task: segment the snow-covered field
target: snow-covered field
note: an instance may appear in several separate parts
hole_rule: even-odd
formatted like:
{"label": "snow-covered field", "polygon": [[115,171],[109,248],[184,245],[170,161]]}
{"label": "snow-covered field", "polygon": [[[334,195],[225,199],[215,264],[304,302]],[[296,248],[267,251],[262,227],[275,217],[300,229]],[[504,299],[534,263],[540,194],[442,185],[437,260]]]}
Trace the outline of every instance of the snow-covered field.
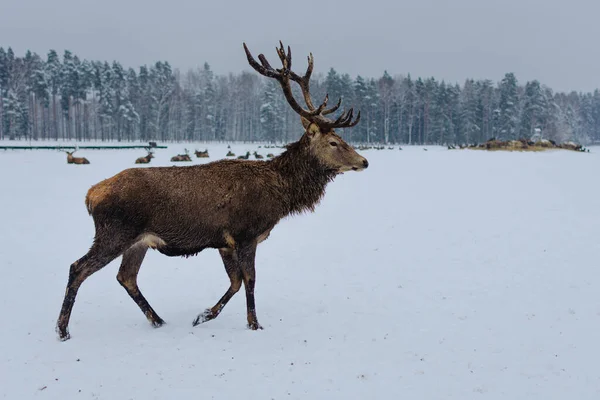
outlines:
{"label": "snow-covered field", "polygon": [[[537,153],[494,153],[413,147],[402,150],[363,151],[371,166],[363,173],[346,173],[331,184],[317,212],[283,220],[258,250],[256,295],[258,318],[265,330],[247,330],[243,290],[229,303],[218,319],[192,328],[193,317],[217,301],[230,284],[217,252],[209,249],[194,258],[171,258],[149,251],[140,274],[140,288],[167,325],[154,330],[115,279],[119,259],[88,279],[79,292],[70,324],[71,341],[58,342],[54,329],[71,263],[88,251],[94,233],[93,223],[84,206],[85,193],[92,184],[131,166],[144,150],[106,151],[81,150],[75,155],[88,157],[90,166],[66,165],[66,154],[55,151],[0,151],[0,398],[11,399],[333,399],[600,399],[600,184],[600,148],[593,148],[589,154],[560,151]],[[171,165],[169,157],[195,145],[170,145],[168,150],[158,150],[151,165]],[[226,155],[225,144],[199,144],[196,149],[209,148],[212,159]],[[257,149],[256,145],[234,144],[236,154]]]}

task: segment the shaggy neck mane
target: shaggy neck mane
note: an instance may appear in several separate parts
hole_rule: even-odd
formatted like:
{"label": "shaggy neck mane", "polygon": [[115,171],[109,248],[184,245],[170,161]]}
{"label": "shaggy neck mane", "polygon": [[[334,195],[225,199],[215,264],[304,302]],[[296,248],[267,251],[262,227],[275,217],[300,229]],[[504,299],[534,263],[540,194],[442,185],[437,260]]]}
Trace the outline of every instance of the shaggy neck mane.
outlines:
{"label": "shaggy neck mane", "polygon": [[333,170],[329,169],[322,165],[316,157],[309,152],[309,138],[304,135],[299,141],[288,145],[286,151],[271,161],[272,165],[280,174],[284,182],[283,195],[286,199],[286,204],[288,207],[287,214],[298,213],[309,210],[312,212],[323,196],[325,192],[326,185],[338,174]]}

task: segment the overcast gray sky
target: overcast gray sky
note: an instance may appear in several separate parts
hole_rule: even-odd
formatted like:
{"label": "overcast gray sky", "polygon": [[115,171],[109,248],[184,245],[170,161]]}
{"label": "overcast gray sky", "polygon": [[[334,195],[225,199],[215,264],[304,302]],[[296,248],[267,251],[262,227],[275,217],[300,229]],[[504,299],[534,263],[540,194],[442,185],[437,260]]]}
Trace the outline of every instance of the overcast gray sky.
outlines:
{"label": "overcast gray sky", "polygon": [[45,57],[50,48],[61,53],[67,48],[82,58],[108,61],[117,60],[130,68],[164,59],[183,71],[208,62],[216,73],[223,74],[248,69],[241,44],[245,40],[256,57],[262,51],[274,65],[277,60],[274,48],[279,39],[292,46],[296,69],[304,69],[309,50],[315,55],[315,71],[325,73],[331,67],[348,74],[378,77],[387,69],[390,74],[410,74],[462,83],[465,78],[488,78],[496,82],[507,72],[515,72],[520,83],[535,78],[557,90],[574,90],[589,91],[600,87],[600,17],[600,1],[596,0],[353,0],[336,1],[214,0],[130,0],[0,0],[0,46],[11,47],[19,56],[29,49]]}

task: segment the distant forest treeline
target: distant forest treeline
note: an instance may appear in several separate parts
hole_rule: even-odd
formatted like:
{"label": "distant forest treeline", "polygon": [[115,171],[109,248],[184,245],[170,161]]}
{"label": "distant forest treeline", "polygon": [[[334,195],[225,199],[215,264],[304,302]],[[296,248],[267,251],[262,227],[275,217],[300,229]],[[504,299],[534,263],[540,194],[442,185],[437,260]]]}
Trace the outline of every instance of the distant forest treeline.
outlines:
{"label": "distant forest treeline", "polygon": [[[183,73],[173,69],[167,61],[134,69],[124,69],[120,63],[82,60],[67,50],[61,57],[52,49],[45,58],[28,51],[24,57],[16,57],[11,49],[0,48],[0,139],[124,140],[201,141],[207,140],[288,142],[297,139],[301,133],[299,118],[288,106],[277,82],[264,78],[253,71],[239,74],[215,75],[209,65]],[[534,80],[520,86],[514,74],[508,72],[498,84],[488,80],[466,80],[462,86],[430,78],[392,77],[386,72],[377,79],[358,76],[354,78],[331,69],[327,74],[313,74],[311,92],[316,102],[320,102],[327,92],[333,101],[342,96],[345,106],[361,110],[362,120],[357,126],[342,133],[348,141],[365,143],[454,144],[483,142],[491,137],[505,140],[532,136],[537,130],[543,137],[561,142],[571,140],[584,144],[600,141],[600,90],[589,93],[558,93]],[[297,73],[306,67],[297,61]]]}

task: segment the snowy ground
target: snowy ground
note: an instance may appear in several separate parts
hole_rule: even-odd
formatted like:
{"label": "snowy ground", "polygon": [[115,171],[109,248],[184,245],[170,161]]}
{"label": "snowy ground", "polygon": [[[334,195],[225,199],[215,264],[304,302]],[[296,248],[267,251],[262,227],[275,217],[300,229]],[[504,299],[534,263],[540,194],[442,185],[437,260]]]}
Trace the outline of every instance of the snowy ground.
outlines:
{"label": "snowy ground", "polygon": [[[494,153],[414,147],[402,150],[364,151],[371,165],[364,173],[347,173],[329,185],[326,197],[315,213],[283,220],[257,252],[257,317],[266,330],[256,332],[245,329],[245,298],[241,291],[216,320],[192,328],[194,316],[217,301],[229,284],[217,252],[209,249],[193,259],[171,258],[149,251],[140,274],[140,288],[167,324],[158,330],[150,327],[141,312],[115,280],[119,259],[87,280],[79,292],[71,320],[71,341],[58,342],[54,329],[71,263],[88,251],[93,235],[93,224],[84,207],[84,194],[92,184],[130,166],[144,151],[78,151],[92,162],[85,166],[66,165],[66,155],[56,151],[0,151],[0,305],[3,315],[0,336],[0,399],[224,399],[245,398],[268,399],[600,399],[600,299],[600,184],[600,148],[586,154],[563,151],[536,153]],[[170,165],[169,158],[189,145],[170,145],[168,150],[159,150],[151,165]],[[199,144],[198,149],[208,148],[214,158],[226,155],[224,144]],[[255,151],[256,145],[235,144],[234,152]]]}

